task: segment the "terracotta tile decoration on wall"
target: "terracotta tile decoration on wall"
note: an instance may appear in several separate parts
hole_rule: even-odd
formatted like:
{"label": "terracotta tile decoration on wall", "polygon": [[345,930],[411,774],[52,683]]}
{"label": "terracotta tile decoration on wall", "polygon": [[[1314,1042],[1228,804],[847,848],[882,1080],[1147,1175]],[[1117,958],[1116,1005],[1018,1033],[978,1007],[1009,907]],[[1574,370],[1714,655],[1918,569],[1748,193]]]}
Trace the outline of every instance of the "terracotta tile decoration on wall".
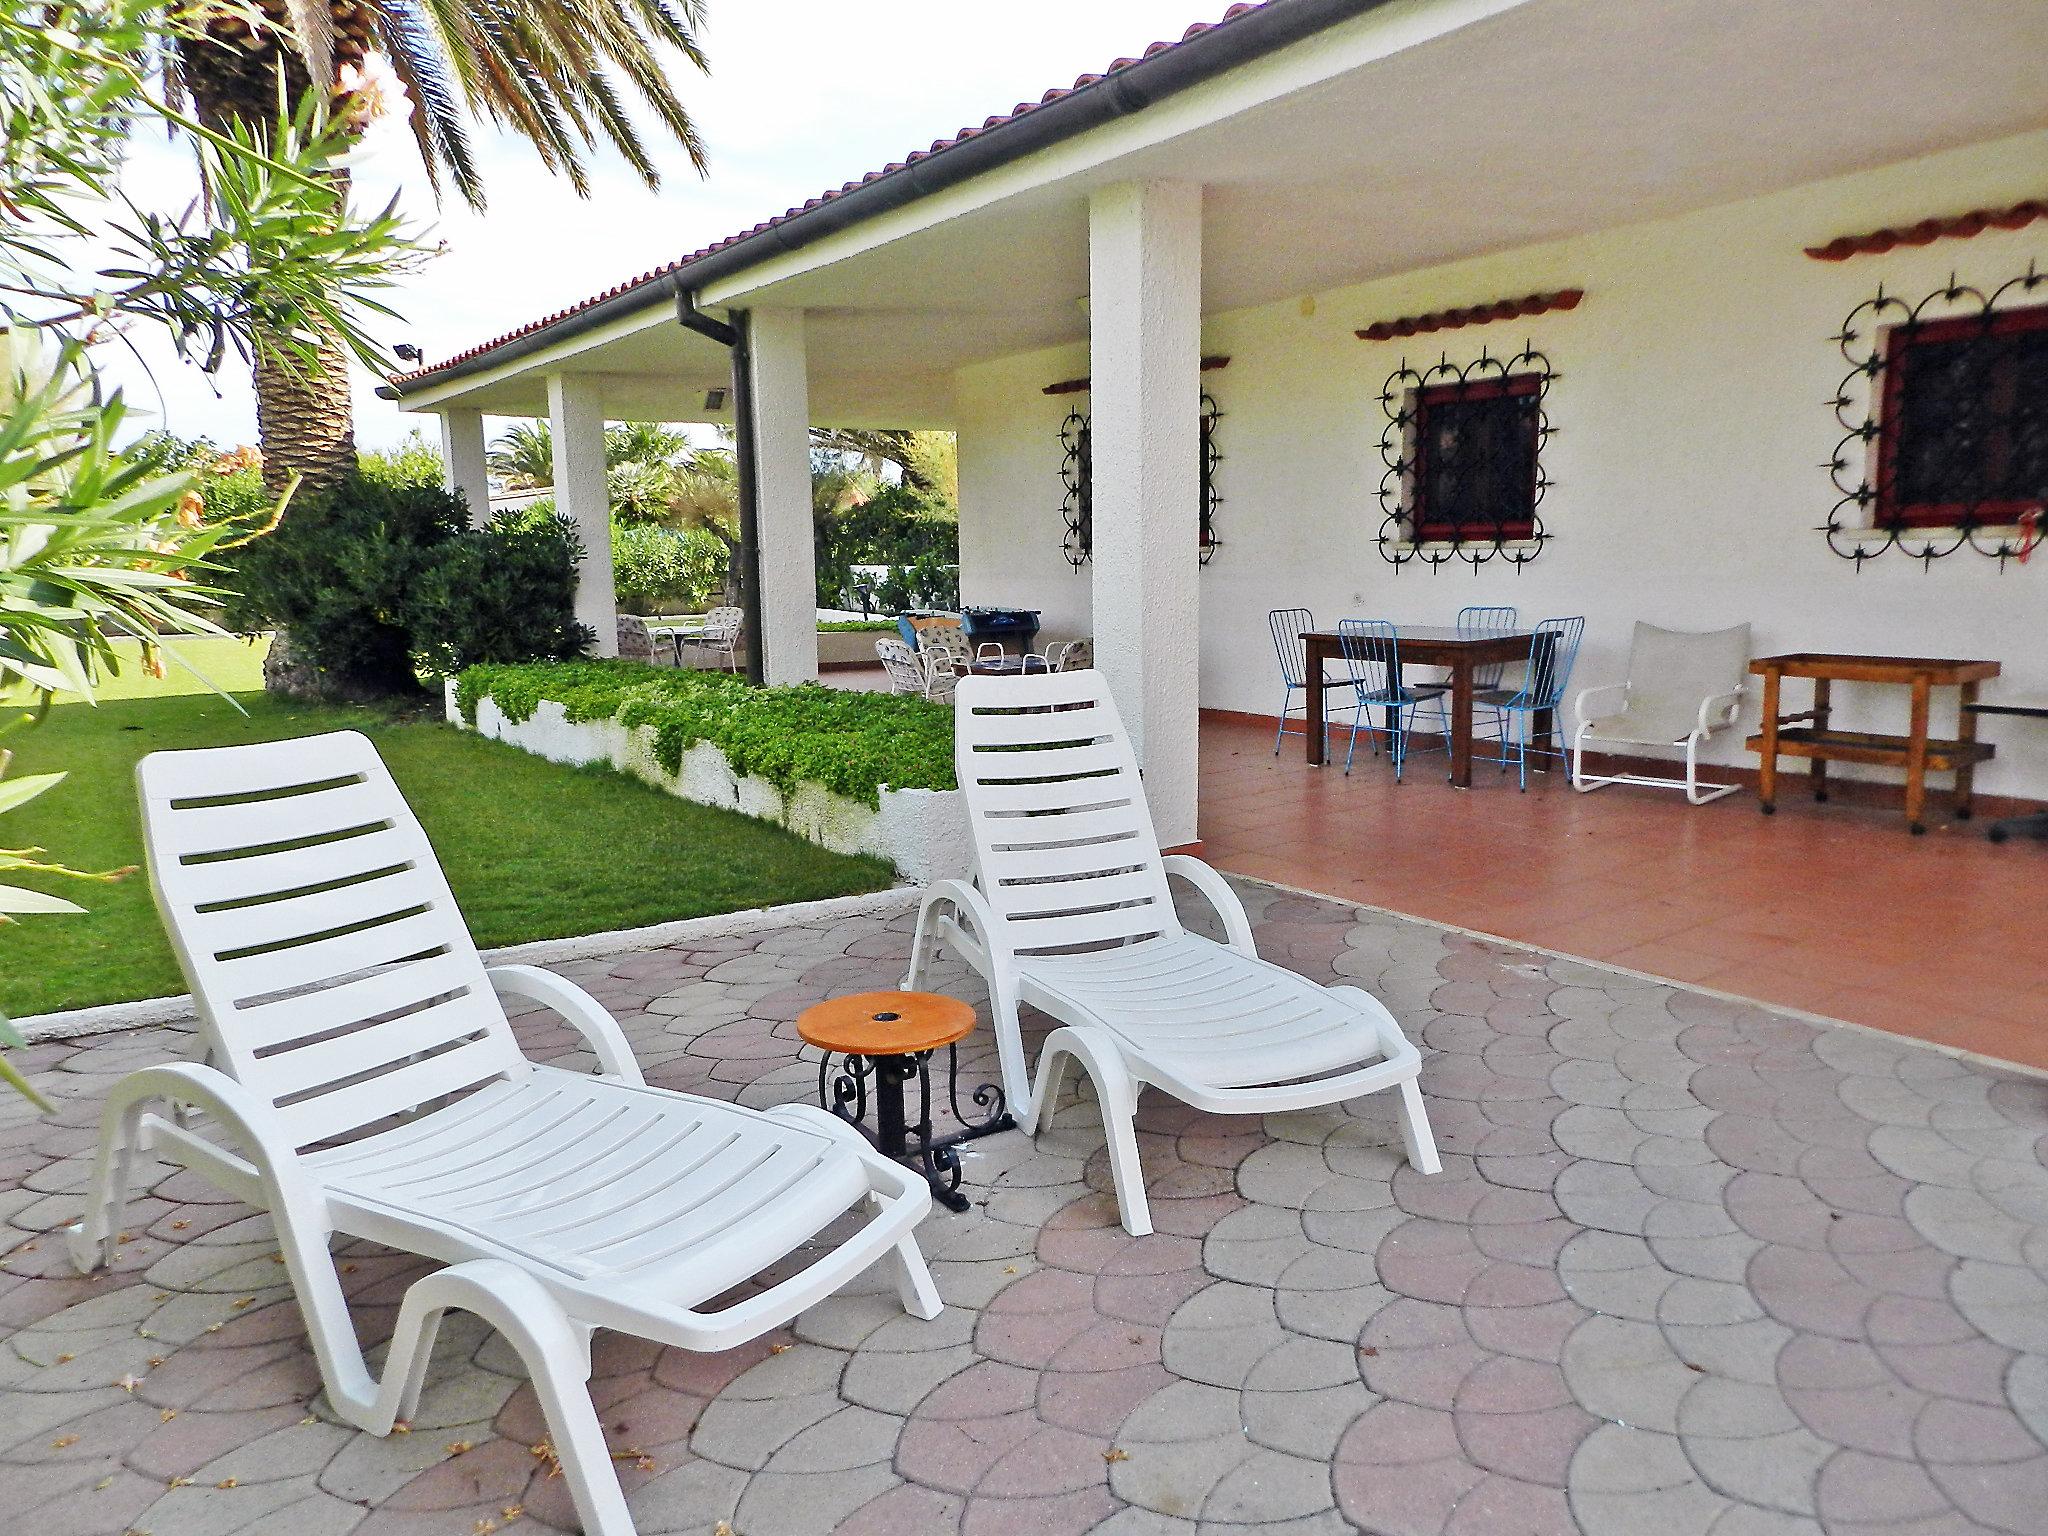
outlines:
{"label": "terracotta tile decoration on wall", "polygon": [[2026,199],[2003,209],[1978,209],[1955,216],[1929,218],[1908,226],[1882,228],[1865,234],[1840,236],[1821,245],[1805,247],[1805,254],[1816,261],[1839,262],[1859,255],[1887,253],[1901,246],[1926,246],[1937,240],[1971,238],[1987,229],[2016,230],[2048,218],[2048,199]]}
{"label": "terracotta tile decoration on wall", "polygon": [[1356,331],[1358,339],[1376,342],[1548,313],[1575,309],[1584,297],[1584,289],[1571,288],[1544,293],[1375,322]]}

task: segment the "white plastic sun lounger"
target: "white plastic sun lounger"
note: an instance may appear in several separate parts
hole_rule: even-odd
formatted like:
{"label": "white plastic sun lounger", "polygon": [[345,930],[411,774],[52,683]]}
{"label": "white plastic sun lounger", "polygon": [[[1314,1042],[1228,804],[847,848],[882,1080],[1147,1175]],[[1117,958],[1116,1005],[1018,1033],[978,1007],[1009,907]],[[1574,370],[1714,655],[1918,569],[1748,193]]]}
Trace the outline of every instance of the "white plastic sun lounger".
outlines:
{"label": "white plastic sun lounger", "polygon": [[[425,836],[367,738],[348,731],[294,741],[147,755],[137,769],[153,890],[195,999],[208,1061],[143,1068],[112,1091],[85,1215],[71,1239],[81,1269],[110,1262],[136,1152],[147,1149],[271,1213],[332,1405],[346,1421],[381,1436],[417,1405],[440,1316],[453,1307],[483,1316],[518,1349],[532,1377],[579,1513],[590,1536],[629,1536],[633,1529],[588,1392],[590,1334],[600,1326],[694,1351],[724,1350],[780,1325],[879,1261],[890,1262],[906,1309],[928,1319],[941,1308],[912,1231],[931,1203],[924,1181],[874,1153],[853,1129],[809,1106],[760,1112],[646,1086],[618,1023],[579,986],[529,966],[483,967]],[[337,1232],[450,1264],[407,1292],[381,1383],[368,1371],[327,1246]],[[518,1047],[497,994],[541,1000],[585,1036],[601,1065],[595,1076],[529,1062]],[[798,1272],[725,1306],[709,1305],[814,1242],[823,1252]],[[867,1219],[852,1235],[818,1242],[821,1231],[857,1207]]]}
{"label": "white plastic sun lounger", "polygon": [[[959,952],[989,985],[1006,1094],[1027,1133],[1051,1115],[1068,1060],[1079,1060],[1097,1086],[1123,1226],[1136,1235],[1152,1230],[1133,1124],[1138,1094],[1150,1084],[1197,1108],[1218,1113],[1258,1114],[1330,1105],[1383,1089],[1397,1089],[1407,1159],[1426,1174],[1440,1167],[1418,1083],[1420,1056],[1380,1001],[1354,986],[1324,987],[1258,958],[1243,905],[1220,875],[1197,859],[1160,853],[1131,744],[1098,671],[961,680],[956,696],[956,767],[970,819],[976,863],[975,881],[941,880],[924,894],[906,987],[915,988],[941,942]],[[1221,945],[1182,928],[1167,887],[1169,874],[1189,880],[1221,917],[1228,941]],[[1031,1004],[1060,1022],[1042,1047],[1035,1084],[1026,1068],[1019,1004]]]}

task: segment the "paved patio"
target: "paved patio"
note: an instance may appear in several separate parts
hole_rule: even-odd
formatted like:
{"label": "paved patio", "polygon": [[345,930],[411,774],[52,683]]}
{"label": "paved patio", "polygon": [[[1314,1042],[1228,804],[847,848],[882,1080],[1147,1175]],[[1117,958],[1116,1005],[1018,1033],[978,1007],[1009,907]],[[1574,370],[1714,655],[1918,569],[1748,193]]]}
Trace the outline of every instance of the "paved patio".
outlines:
{"label": "paved patio", "polygon": [[[2048,1082],[1383,914],[1245,883],[1264,953],[1319,979],[1353,978],[1378,992],[1418,1038],[1446,1171],[1426,1180],[1398,1162],[1388,1105],[1226,1122],[1148,1098],[1141,1120],[1158,1234],[1134,1241],[1117,1227],[1093,1104],[1072,1102],[1035,1146],[1016,1134],[983,1140],[968,1161],[973,1211],[930,1218],[922,1234],[947,1311],[929,1324],[906,1318],[880,1285],[818,1305],[789,1333],[709,1359],[600,1336],[595,1386],[642,1532],[815,1533],[1428,1533],[1765,1536],[1804,1531],[1900,1536],[2048,1528]],[[146,1180],[112,1277],[73,1276],[53,1230],[73,1217],[102,1093],[115,1074],[185,1047],[181,1031],[160,1029],[21,1052],[62,1110],[52,1123],[0,1106],[0,1505],[20,1532],[408,1536],[572,1527],[529,1392],[508,1352],[466,1319],[452,1323],[411,1433],[380,1441],[337,1425],[326,1411],[266,1223],[184,1174]],[[908,918],[851,920],[566,966],[620,1012],[654,1081],[765,1104],[815,1091],[789,1021],[810,1000],[895,980],[908,945]],[[361,1326],[381,1336],[416,1264],[365,1246],[343,1255]],[[537,1055],[562,1055],[567,1035],[531,1018],[520,1029]]]}

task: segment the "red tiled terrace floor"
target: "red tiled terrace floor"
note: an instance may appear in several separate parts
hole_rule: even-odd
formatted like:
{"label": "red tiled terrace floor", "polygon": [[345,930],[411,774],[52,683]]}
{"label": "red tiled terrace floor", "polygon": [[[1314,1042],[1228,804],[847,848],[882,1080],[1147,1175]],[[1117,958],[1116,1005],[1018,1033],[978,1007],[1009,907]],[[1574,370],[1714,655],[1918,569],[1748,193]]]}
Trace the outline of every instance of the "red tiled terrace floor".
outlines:
{"label": "red tiled terrace floor", "polygon": [[1558,772],[1532,776],[1527,794],[1483,764],[1468,792],[1447,785],[1441,755],[1417,755],[1398,788],[1386,758],[1362,758],[1352,774],[1306,766],[1298,734],[1275,757],[1271,729],[1213,717],[1203,721],[1199,824],[1207,858],[1222,868],[1758,1000],[1856,1022],[2031,1066],[2048,1067],[2048,946],[2041,940],[2048,850],[2029,840],[1990,845],[1979,825],[1935,825],[1925,837],[1910,837],[1896,808],[1808,801],[1795,786],[1780,796],[1780,814],[1766,819],[1747,792],[1695,809],[1675,792],[1622,787],[1576,795]]}

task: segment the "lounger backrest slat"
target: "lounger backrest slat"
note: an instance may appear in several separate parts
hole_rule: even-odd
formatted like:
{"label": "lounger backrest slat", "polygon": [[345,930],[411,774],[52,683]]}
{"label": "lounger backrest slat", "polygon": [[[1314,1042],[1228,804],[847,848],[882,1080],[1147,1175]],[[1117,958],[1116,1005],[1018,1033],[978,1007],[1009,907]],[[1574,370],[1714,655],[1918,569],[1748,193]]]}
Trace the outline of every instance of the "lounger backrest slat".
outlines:
{"label": "lounger backrest slat", "polygon": [[956,771],[969,814],[977,861],[977,882],[1019,952],[1074,948],[1179,932],[1133,749],[1099,671],[1079,671],[1011,677],[963,679],[956,695]]}
{"label": "lounger backrest slat", "polygon": [[341,1137],[487,1081],[528,1071],[428,841],[369,741],[357,732],[286,741],[148,755],[137,770],[152,889],[193,994],[215,1063],[274,1105],[298,1147]]}

